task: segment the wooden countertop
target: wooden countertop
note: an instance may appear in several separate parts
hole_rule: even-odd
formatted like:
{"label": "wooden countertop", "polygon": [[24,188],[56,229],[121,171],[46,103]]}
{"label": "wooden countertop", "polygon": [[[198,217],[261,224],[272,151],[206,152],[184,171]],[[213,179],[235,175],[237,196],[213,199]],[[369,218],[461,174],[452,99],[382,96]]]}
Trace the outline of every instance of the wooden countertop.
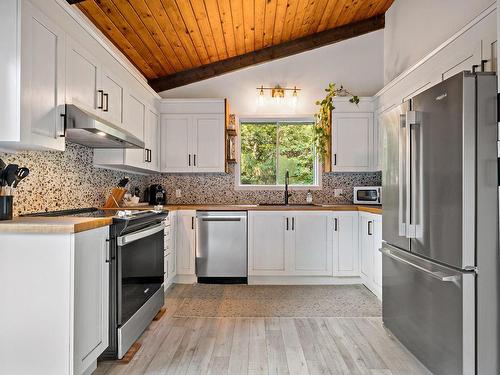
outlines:
{"label": "wooden countertop", "polygon": [[[98,218],[71,217],[63,216],[61,217],[18,217],[8,221],[0,221],[0,233],[76,233],[101,227],[110,225],[113,217]],[[229,211],[360,211],[378,214],[382,214],[382,206],[352,205],[291,205],[287,206],[281,205],[228,205],[202,204],[200,205],[167,205],[163,208],[170,211],[183,210]],[[153,206],[140,206],[136,207],[125,207],[121,209],[138,210],[151,210]]]}
{"label": "wooden countertop", "polygon": [[[382,214],[382,206],[374,205],[351,205],[347,204],[343,205],[327,205],[329,204],[321,205],[277,205],[258,205],[250,204],[232,205],[202,204],[196,205],[167,205],[162,207],[167,210],[171,211],[182,210],[193,210],[216,211],[360,211],[378,214]],[[149,210],[153,209],[153,206],[138,206],[136,207],[125,207],[121,209],[134,210]]]}
{"label": "wooden countertop", "polygon": [[12,220],[4,221],[0,221],[0,233],[37,233],[41,234],[60,233],[76,233],[101,227],[110,225],[112,222],[112,217],[100,218],[85,218],[61,216],[63,217],[19,217]]}

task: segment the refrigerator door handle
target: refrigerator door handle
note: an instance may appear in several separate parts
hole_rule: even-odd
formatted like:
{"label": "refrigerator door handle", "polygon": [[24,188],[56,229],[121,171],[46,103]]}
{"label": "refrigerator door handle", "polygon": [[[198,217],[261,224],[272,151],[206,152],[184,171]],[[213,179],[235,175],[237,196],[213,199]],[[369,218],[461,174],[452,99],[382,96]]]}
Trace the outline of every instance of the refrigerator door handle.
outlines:
{"label": "refrigerator door handle", "polygon": [[407,186],[406,175],[407,171],[405,157],[406,159],[406,127],[405,114],[400,115],[399,140],[399,160],[398,165],[399,169],[398,174],[399,178],[398,183],[398,193],[399,197],[398,214],[398,235],[405,238],[407,234],[406,229],[406,221],[405,217],[406,203]]}
{"label": "refrigerator door handle", "polygon": [[[407,111],[406,116],[406,177],[406,238],[417,238],[419,235],[417,228],[421,228],[420,223],[416,223],[418,217],[420,217],[421,211],[417,212],[414,195],[418,189],[418,194],[422,194],[421,187],[417,188],[417,183],[416,179],[412,177],[415,167],[411,163],[416,160],[416,155],[419,155],[418,163],[420,163],[421,154],[420,150],[421,144],[421,114],[416,111]],[[418,128],[419,133],[418,142],[412,142],[412,131]],[[418,167],[418,173],[421,173],[422,168]],[[419,176],[419,183],[421,181],[422,176]]]}
{"label": "refrigerator door handle", "polygon": [[410,261],[400,257],[392,253],[390,249],[386,248],[382,248],[378,250],[382,253],[382,254],[391,258],[397,261],[408,265],[418,270],[423,272],[428,275],[443,282],[455,282],[460,280],[461,276],[454,274],[448,274],[442,271],[432,271],[426,268],[416,264]]}

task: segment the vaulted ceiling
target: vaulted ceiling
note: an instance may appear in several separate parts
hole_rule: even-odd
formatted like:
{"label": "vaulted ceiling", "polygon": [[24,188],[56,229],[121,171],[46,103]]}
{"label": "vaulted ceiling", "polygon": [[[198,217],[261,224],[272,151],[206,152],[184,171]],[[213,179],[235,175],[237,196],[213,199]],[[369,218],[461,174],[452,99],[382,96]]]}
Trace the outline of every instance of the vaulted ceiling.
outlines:
{"label": "vaulted ceiling", "polygon": [[247,66],[305,51],[384,27],[384,14],[394,0],[82,0],[76,5],[128,58],[149,81],[152,86],[159,91],[193,82]]}

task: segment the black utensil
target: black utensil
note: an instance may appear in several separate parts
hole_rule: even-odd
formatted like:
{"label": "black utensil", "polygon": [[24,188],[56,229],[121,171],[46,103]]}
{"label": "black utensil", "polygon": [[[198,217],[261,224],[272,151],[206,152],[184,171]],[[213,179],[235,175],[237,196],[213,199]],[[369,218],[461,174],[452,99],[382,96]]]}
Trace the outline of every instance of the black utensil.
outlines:
{"label": "black utensil", "polygon": [[128,177],[124,177],[123,180],[122,178],[118,184],[118,187],[121,188],[125,188],[125,187],[128,183],[129,182],[129,178]]}
{"label": "black utensil", "polygon": [[17,164],[10,164],[5,168],[4,173],[4,178],[7,184],[7,186],[12,186],[12,185],[16,178],[17,171],[19,167]]}
{"label": "black utensil", "polygon": [[27,177],[29,174],[29,169],[25,167],[20,167],[22,168],[18,168],[15,178],[15,180],[13,184],[12,183],[12,188],[17,188],[18,185],[20,181]]}

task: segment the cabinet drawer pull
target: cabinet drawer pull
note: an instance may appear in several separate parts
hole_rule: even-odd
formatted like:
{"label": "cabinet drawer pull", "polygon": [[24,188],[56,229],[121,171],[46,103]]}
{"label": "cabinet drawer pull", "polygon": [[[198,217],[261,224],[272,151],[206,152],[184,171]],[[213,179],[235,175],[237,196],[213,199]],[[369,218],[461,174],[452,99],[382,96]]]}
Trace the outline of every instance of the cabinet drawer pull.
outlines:
{"label": "cabinet drawer pull", "polygon": [[373,234],[372,231],[372,227],[373,221],[369,220],[371,221],[368,221],[367,226],[368,235],[371,236]]}

